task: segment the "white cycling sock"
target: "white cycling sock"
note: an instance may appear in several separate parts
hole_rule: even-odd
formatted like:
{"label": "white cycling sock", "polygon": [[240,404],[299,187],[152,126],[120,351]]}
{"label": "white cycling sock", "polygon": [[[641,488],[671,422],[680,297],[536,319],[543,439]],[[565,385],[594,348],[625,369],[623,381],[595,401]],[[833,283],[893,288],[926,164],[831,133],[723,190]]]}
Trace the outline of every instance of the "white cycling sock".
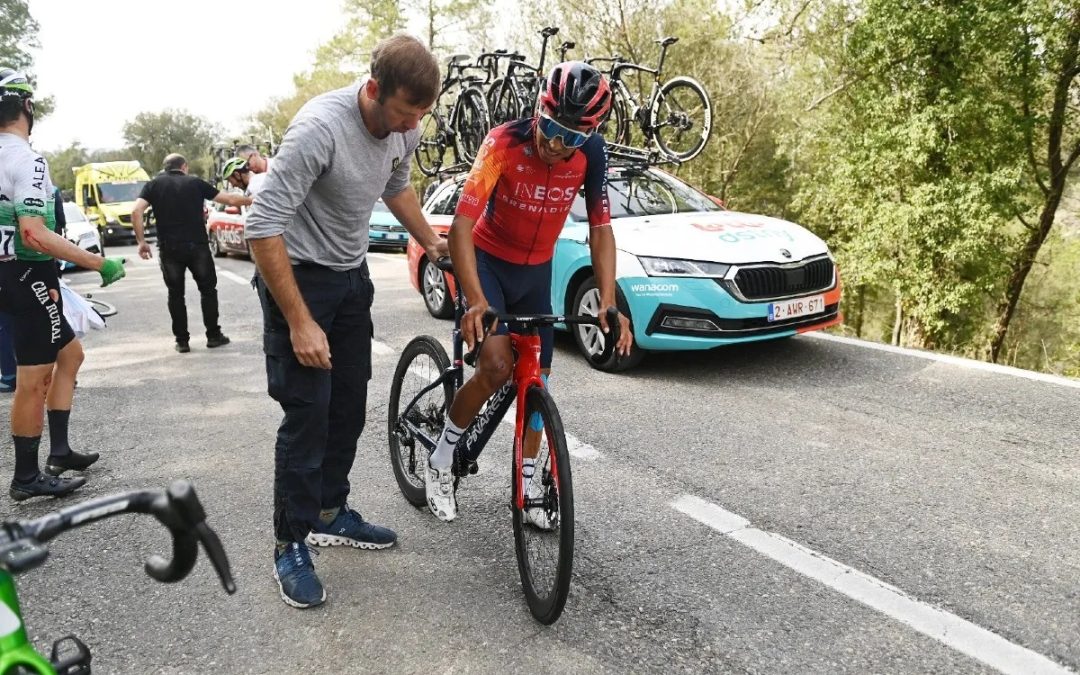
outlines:
{"label": "white cycling sock", "polygon": [[432,467],[436,469],[443,470],[448,468],[452,465],[453,459],[453,451],[464,430],[453,423],[447,414],[444,429],[435,450],[430,457],[429,462]]}
{"label": "white cycling sock", "polygon": [[522,475],[522,493],[527,495],[528,486],[534,475],[535,469],[535,458],[523,458]]}

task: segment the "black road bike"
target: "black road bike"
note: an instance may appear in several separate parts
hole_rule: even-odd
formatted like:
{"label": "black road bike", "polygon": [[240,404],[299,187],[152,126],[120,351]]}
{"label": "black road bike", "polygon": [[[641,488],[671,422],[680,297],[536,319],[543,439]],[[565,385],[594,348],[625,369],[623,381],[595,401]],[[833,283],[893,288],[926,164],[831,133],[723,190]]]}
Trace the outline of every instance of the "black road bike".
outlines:
{"label": "black road bike", "polygon": [[539,62],[535,65],[528,64],[522,54],[512,52],[503,56],[508,59],[507,71],[502,77],[493,81],[487,92],[487,99],[492,118],[492,124],[497,125],[516,119],[532,116],[545,80],[544,69],[548,40],[559,33],[559,27],[546,27],[539,32],[543,40]]}
{"label": "black road bike", "polygon": [[[562,613],[569,592],[574,548],[574,503],[570,458],[564,428],[555,402],[539,375],[540,327],[557,324],[599,324],[598,316],[512,315],[489,313],[483,322],[490,327],[495,320],[508,324],[515,358],[513,378],[491,396],[474,421],[465,429],[453,455],[454,491],[462,477],[477,473],[476,459],[512,405],[516,403],[514,442],[511,458],[511,514],[519,573],[528,606],[535,619],[545,625],[554,623]],[[390,459],[399,488],[407,501],[419,508],[427,508],[424,473],[442,431],[445,416],[464,379],[464,364],[473,365],[484,343],[480,340],[475,351],[463,356],[463,341],[460,328],[464,304],[459,286],[456,297],[452,363],[436,338],[426,335],[416,337],[405,347],[394,373],[388,406],[388,430]],[[595,357],[602,362],[608,360],[618,340],[618,312],[611,307],[605,316],[612,331],[605,352]],[[534,474],[526,486],[522,485],[523,451],[538,444]],[[534,527],[526,516],[527,509],[542,509],[547,528]],[[450,259],[444,258],[434,263],[441,271],[452,272]]]}
{"label": "black road bike", "polygon": [[[622,56],[587,58],[588,63],[611,62],[608,74],[614,96],[611,114],[601,131],[616,152],[622,147],[633,149],[632,127],[636,125],[643,135],[647,145],[655,145],[667,159],[677,162],[685,162],[700,154],[708,140],[711,130],[711,103],[705,90],[700,83],[689,77],[679,76],[662,83],[660,77],[668,47],[678,42],[678,37],[668,37],[656,41],[661,47],[659,62],[655,69],[624,60]],[[650,94],[641,103],[623,80],[625,72],[638,71],[653,75]]]}
{"label": "black road bike", "polygon": [[[485,76],[468,74],[468,70],[480,70],[486,74],[486,68],[472,63],[470,55],[458,54],[448,59],[446,73],[435,106],[420,122],[421,135],[420,142],[415,152],[418,167],[425,176],[435,177],[442,171],[454,171],[466,168],[475,158],[481,144],[491,125],[489,113],[482,86],[485,80]],[[458,90],[452,104],[443,109],[441,102],[450,90]]]}

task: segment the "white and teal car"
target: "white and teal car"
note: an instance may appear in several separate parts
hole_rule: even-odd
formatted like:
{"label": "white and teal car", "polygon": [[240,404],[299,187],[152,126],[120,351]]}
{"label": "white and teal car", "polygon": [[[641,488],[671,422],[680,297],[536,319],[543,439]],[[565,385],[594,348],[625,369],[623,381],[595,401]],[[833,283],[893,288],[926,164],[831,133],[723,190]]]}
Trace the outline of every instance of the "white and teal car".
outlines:
{"label": "white and teal car", "polygon": [[[780,219],[726,210],[711,198],[668,173],[651,168],[615,167],[609,173],[609,194],[617,252],[618,303],[632,322],[635,346],[632,355],[601,365],[603,370],[624,370],[635,366],[648,351],[705,350],[735,343],[782,338],[840,323],[840,276],[825,242],[801,226]],[[591,265],[584,200],[580,196],[557,244],[553,265],[552,305],[556,312],[597,314],[599,299]],[[410,255],[412,279],[433,315],[446,317],[454,281],[432,273],[418,256]],[[439,229],[448,229],[461,184],[460,178],[447,180],[424,204],[430,222]],[[574,327],[574,339],[585,355],[601,352],[604,338],[594,326]]]}

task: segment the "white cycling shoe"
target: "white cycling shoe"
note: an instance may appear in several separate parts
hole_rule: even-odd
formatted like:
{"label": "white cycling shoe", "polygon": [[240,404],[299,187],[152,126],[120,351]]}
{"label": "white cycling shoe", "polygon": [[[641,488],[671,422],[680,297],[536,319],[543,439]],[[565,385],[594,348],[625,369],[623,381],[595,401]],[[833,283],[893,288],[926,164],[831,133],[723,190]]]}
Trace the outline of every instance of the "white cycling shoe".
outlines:
{"label": "white cycling shoe", "polygon": [[[525,522],[542,531],[553,531],[558,527],[559,515],[557,511],[552,513],[541,507],[533,507],[531,508],[526,508],[523,515]],[[526,490],[526,495],[528,499],[538,499],[544,497],[544,486],[538,481],[529,480]]]}
{"label": "white cycling shoe", "polygon": [[429,509],[440,521],[447,522],[454,520],[457,514],[456,497],[453,486],[453,476],[451,467],[441,470],[433,468],[428,464],[427,469],[424,473],[425,479],[425,490]]}

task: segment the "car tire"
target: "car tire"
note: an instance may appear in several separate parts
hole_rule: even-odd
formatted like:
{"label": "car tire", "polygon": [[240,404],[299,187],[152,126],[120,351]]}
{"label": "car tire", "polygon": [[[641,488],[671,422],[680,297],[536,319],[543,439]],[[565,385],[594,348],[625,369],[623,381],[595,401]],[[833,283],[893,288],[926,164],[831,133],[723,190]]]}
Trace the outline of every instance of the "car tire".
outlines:
{"label": "car tire", "polygon": [[453,318],[454,306],[445,274],[431,263],[425,256],[421,260],[419,277],[421,293],[428,311],[434,318],[445,319]]}
{"label": "car tire", "polygon": [[210,238],[209,246],[213,257],[222,258],[227,257],[227,253],[220,241],[220,236],[216,231]]}
{"label": "car tire", "polygon": [[[590,357],[603,350],[603,335],[598,327],[589,325],[575,325],[571,329],[577,347],[591,366],[605,372],[622,372],[637,366],[645,356],[645,351],[637,346],[636,339],[628,356],[621,357],[613,353],[606,361],[598,364],[592,361]],[[594,277],[588,277],[577,289],[571,309],[571,314],[585,314],[596,316],[599,311],[599,291]],[[631,330],[633,330],[633,318],[624,300],[620,297],[618,301],[618,309],[630,320]]]}

